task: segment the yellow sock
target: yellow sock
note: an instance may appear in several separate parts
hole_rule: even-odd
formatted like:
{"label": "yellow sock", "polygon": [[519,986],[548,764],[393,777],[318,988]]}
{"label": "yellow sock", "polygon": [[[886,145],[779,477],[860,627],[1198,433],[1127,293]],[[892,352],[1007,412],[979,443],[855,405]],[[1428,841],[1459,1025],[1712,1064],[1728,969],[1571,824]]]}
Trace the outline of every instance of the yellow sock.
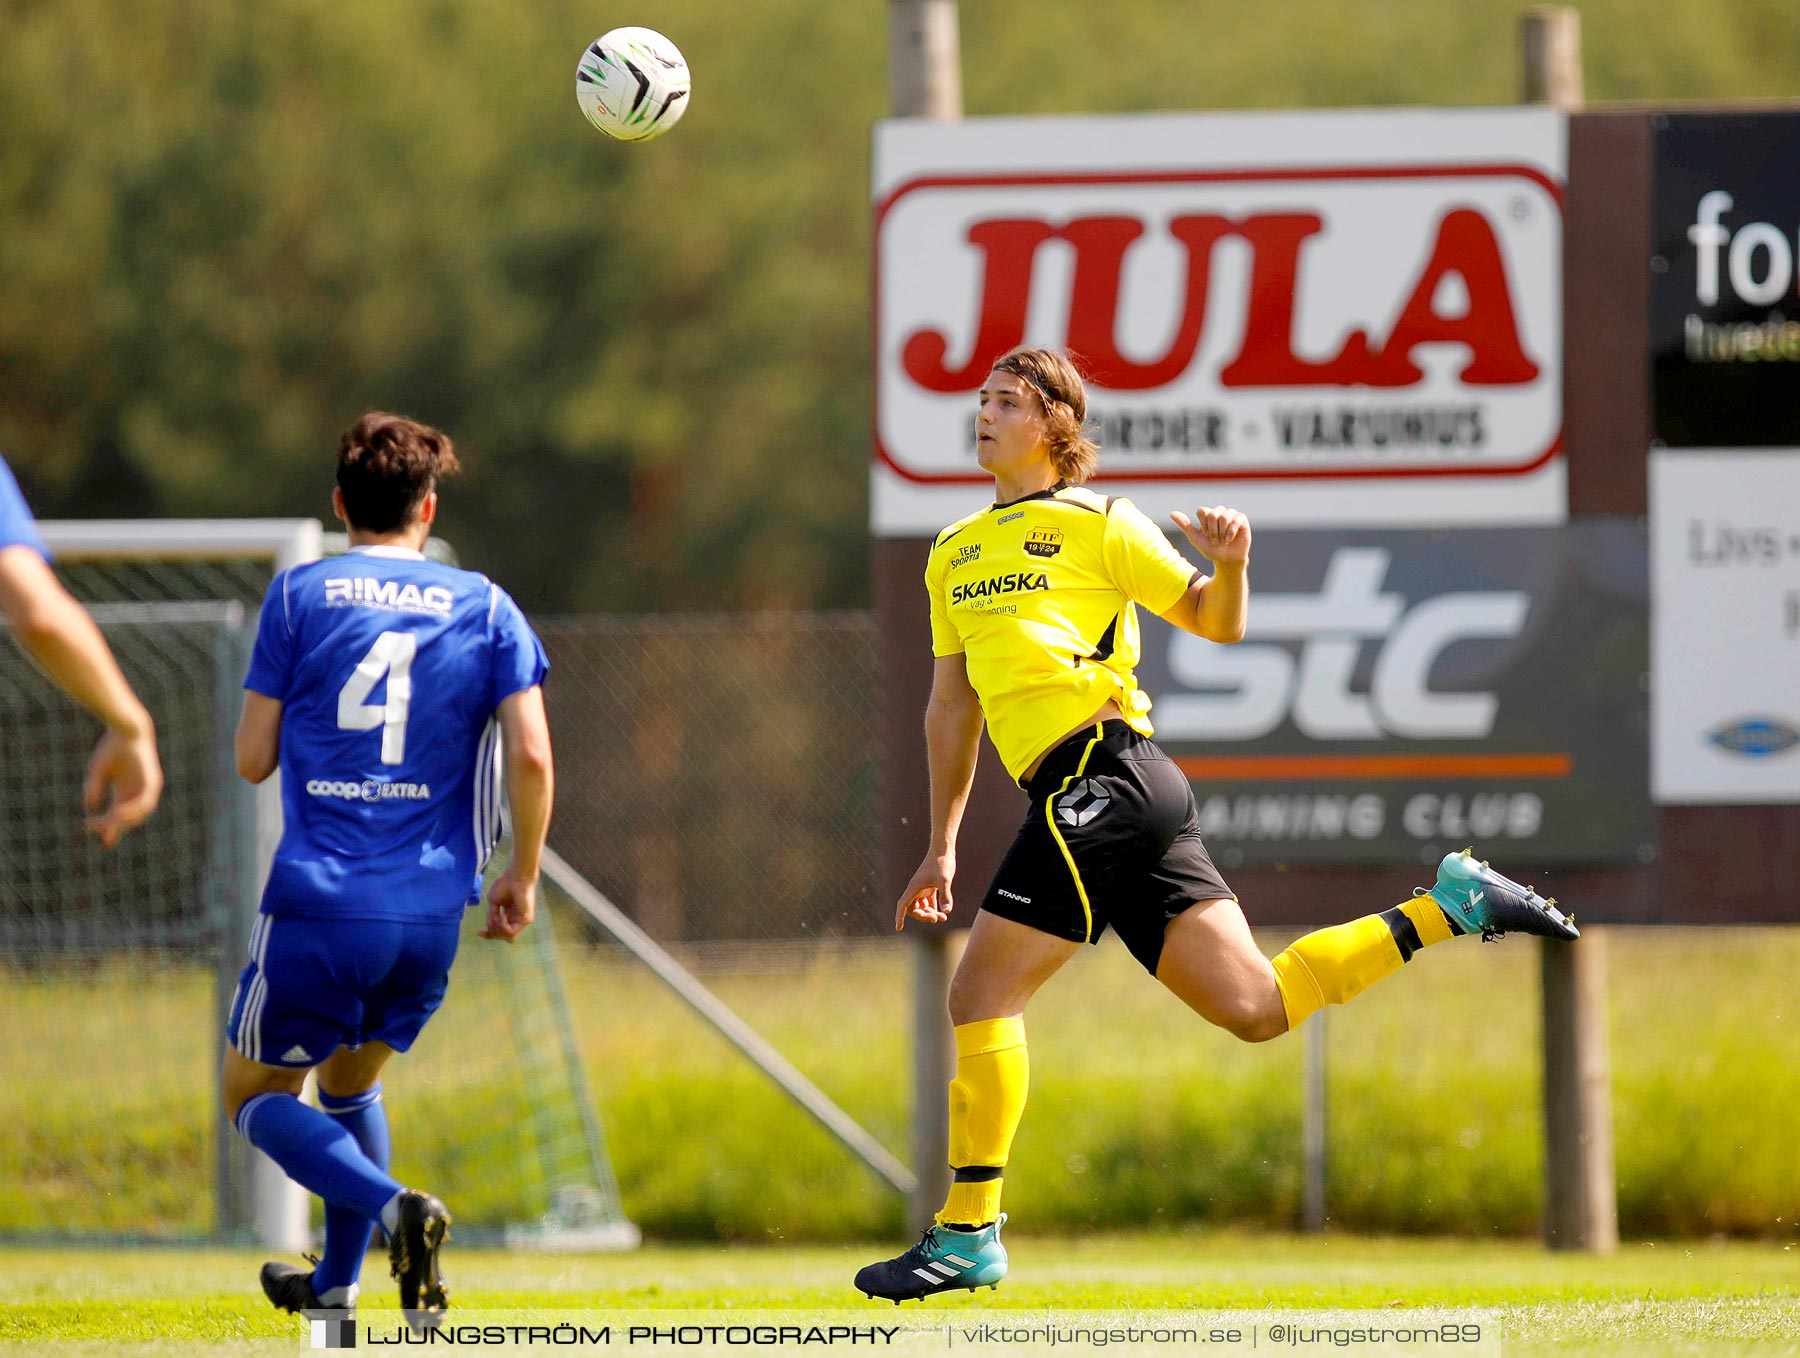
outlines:
{"label": "yellow sock", "polygon": [[[1005,1165],[1025,1104],[1028,1085],[1028,1060],[1023,1019],[1017,1016],[958,1025],[954,1030],[958,1056],[956,1076],[949,1088],[949,1160],[954,1169],[1001,1169]],[[999,1177],[954,1183],[938,1222],[984,1225],[997,1219],[1002,1181]]]}
{"label": "yellow sock", "polygon": [[1405,901],[1397,908],[1413,925],[1421,947],[1440,942],[1457,935],[1444,911],[1428,896],[1420,896]]}
{"label": "yellow sock", "polygon": [[951,1185],[945,1205],[936,1218],[939,1224],[959,1224],[984,1225],[998,1219],[1002,1180],[998,1178],[979,1182],[955,1182]]}
{"label": "yellow sock", "polygon": [[1403,965],[1417,949],[1456,936],[1442,910],[1428,896],[1412,899],[1389,910],[1305,935],[1272,960],[1290,1031],[1325,1004],[1344,1003]]}

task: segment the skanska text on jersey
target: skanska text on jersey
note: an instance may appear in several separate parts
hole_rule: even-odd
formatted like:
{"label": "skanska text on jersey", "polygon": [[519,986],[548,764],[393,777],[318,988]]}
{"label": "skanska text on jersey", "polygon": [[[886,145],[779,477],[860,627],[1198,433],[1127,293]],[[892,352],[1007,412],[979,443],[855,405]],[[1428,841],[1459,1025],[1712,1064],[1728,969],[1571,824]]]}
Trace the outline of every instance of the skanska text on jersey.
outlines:
{"label": "skanska text on jersey", "polygon": [[978,602],[994,596],[1019,592],[1049,590],[1048,575],[1043,572],[1016,572],[974,581],[959,583],[952,588],[949,599],[952,605]]}
{"label": "skanska text on jersey", "polygon": [[364,607],[388,611],[449,617],[454,603],[454,592],[443,586],[429,586],[422,589],[417,584],[363,577],[337,577],[324,580],[325,604],[329,607]]}

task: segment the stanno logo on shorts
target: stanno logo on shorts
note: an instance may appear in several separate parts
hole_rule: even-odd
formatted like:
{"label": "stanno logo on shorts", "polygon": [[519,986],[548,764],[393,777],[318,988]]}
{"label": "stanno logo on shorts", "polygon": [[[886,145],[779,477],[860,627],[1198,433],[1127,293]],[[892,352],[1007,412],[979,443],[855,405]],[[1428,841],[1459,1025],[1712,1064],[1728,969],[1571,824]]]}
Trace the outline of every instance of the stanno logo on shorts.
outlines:
{"label": "stanno logo on shorts", "polygon": [[996,886],[995,890],[997,895],[1019,902],[1029,904],[1030,898]]}
{"label": "stanno logo on shorts", "polygon": [[309,780],[305,785],[305,791],[312,796],[373,803],[396,800],[429,800],[431,796],[430,785],[420,783],[384,782],[378,780],[348,781],[324,780]]}

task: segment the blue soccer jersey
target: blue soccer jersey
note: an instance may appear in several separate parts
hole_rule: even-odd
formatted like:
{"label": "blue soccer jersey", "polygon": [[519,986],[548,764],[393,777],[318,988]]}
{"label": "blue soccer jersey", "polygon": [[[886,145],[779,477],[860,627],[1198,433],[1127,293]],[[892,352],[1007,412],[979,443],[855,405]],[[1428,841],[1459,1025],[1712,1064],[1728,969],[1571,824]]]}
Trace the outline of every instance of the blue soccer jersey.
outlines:
{"label": "blue soccer jersey", "polygon": [[480,876],[500,831],[499,704],[510,695],[540,685],[549,667],[542,646],[511,597],[483,576],[433,562],[407,549],[363,546],[339,557],[295,567],[275,577],[262,607],[257,642],[244,687],[281,701],[280,758],[284,829],[263,897],[262,912],[278,916],[404,920],[454,918],[479,896]]}
{"label": "blue soccer jersey", "polygon": [[28,546],[47,560],[51,557],[47,550],[14,476],[4,459],[0,459],[0,548],[16,545]]}

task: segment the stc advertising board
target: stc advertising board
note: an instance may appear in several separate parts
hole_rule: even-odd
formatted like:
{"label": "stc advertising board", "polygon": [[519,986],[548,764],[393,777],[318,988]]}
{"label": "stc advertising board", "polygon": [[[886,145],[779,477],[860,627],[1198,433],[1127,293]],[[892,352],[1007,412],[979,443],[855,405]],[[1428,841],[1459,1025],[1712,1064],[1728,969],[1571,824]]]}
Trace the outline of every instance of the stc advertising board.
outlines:
{"label": "stc advertising board", "polygon": [[1430,863],[1451,849],[1476,843],[1500,858],[1543,866],[1640,861],[1652,845],[1644,705],[1647,587],[1643,533],[1627,521],[1608,519],[1544,528],[1373,531],[1282,530],[1253,564],[1256,581],[1246,638],[1218,647],[1157,621],[1147,627],[1140,678],[1153,697],[1157,739],[1194,782],[1204,837],[1223,867],[1274,860],[1292,863]]}

